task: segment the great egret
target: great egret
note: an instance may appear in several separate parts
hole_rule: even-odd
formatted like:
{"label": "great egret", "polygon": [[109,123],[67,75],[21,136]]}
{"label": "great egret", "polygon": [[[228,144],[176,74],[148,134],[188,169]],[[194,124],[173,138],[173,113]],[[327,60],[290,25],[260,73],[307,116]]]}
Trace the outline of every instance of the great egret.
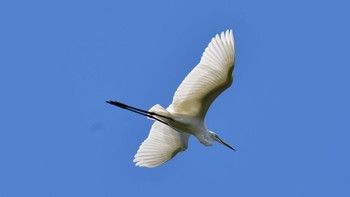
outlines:
{"label": "great egret", "polygon": [[155,105],[148,111],[137,108],[115,101],[105,101],[108,103],[134,112],[155,120],[147,138],[140,146],[135,156],[134,161],[136,166],[145,167],[156,167],[164,163],[172,158],[179,153],[187,149],[189,136],[194,135],[200,142],[206,146],[211,146],[215,140],[233,150],[236,150],[226,143],[215,133],[207,129],[204,120],[206,114],[211,104],[215,99],[219,95],[226,89],[231,86],[233,79],[233,73],[235,58],[234,40],[232,30],[227,31],[215,36],[211,41],[203,54],[199,63],[186,77],[176,91],[172,102],[166,110],[158,104]]}

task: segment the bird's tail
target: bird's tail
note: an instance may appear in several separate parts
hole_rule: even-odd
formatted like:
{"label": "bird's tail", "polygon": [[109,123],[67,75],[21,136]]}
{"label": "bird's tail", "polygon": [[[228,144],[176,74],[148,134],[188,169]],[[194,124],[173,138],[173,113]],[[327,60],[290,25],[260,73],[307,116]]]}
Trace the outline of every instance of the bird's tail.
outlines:
{"label": "bird's tail", "polygon": [[[161,105],[157,104],[155,105],[151,108],[149,110],[150,114],[153,114],[151,115],[162,120],[168,119],[172,119],[171,116],[171,115],[165,108],[164,109]],[[154,118],[148,117],[149,119],[153,119]]]}

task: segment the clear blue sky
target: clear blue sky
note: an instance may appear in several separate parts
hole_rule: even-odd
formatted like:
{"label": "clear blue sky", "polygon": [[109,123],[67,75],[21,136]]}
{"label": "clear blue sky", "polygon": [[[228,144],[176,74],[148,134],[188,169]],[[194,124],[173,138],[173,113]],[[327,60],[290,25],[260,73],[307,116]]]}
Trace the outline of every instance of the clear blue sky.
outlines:
{"label": "clear blue sky", "polygon": [[[0,197],[60,197],[165,196],[169,197],[188,196],[229,196],[309,197],[350,196],[350,41],[349,4],[345,1],[306,1],[302,0],[288,1],[267,0],[243,1],[226,0],[200,1],[167,1],[1,1],[0,6],[0,116]],[[194,138],[190,139],[188,150],[164,165],[154,169],[134,167],[133,157],[142,141],[147,137],[152,121],[106,104],[104,100],[118,100],[146,109],[157,103],[168,106],[177,87],[189,71],[198,63],[202,53],[212,37],[229,28],[233,29],[236,42],[236,56],[235,79],[232,87],[222,94],[211,107],[206,118],[207,126],[237,149],[236,153],[219,144],[209,148],[202,145]]]}

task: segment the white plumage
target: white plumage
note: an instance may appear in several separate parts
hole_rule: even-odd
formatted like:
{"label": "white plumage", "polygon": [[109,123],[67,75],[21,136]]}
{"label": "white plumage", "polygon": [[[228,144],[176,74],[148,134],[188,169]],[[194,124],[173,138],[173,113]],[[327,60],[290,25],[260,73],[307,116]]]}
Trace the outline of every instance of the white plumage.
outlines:
{"label": "white plumage", "polygon": [[141,145],[135,156],[134,162],[135,162],[137,166],[155,167],[160,165],[169,160],[173,157],[178,153],[183,151],[187,149],[189,134],[185,133],[181,133],[162,123],[157,121],[155,121],[147,138]]}
{"label": "white plumage", "polygon": [[170,106],[174,112],[184,114],[195,117],[200,117],[204,119],[205,115],[211,104],[217,96],[231,85],[233,80],[234,54],[234,43],[232,30],[227,30],[226,33],[222,32],[221,36],[217,35],[212,39],[202,56],[200,63],[189,73],[180,85],[174,95],[172,104]]}
{"label": "white plumage", "polygon": [[234,150],[233,148],[218,137],[217,134],[207,129],[204,120],[206,114],[211,104],[215,99],[219,95],[232,84],[235,55],[234,42],[232,30],[227,31],[215,36],[211,41],[203,54],[199,63],[185,78],[176,91],[172,102],[166,110],[158,104],[154,106],[148,111],[143,110],[114,101],[106,101],[109,103],[135,112],[156,120],[152,126],[151,130],[147,138],[141,145],[135,156],[134,162],[136,166],[147,167],[156,167],[171,159],[177,154],[187,149],[189,135],[195,135],[201,143],[207,146],[212,145],[213,141],[219,142]]}

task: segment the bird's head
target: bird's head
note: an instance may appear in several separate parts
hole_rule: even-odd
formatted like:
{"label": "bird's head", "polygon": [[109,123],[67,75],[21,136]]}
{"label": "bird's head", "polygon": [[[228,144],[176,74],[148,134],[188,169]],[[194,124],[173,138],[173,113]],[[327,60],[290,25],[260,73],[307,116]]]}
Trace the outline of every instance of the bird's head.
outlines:
{"label": "bird's head", "polygon": [[213,140],[218,142],[235,151],[235,149],[231,146],[225,142],[215,133],[211,131],[209,131],[209,137]]}

